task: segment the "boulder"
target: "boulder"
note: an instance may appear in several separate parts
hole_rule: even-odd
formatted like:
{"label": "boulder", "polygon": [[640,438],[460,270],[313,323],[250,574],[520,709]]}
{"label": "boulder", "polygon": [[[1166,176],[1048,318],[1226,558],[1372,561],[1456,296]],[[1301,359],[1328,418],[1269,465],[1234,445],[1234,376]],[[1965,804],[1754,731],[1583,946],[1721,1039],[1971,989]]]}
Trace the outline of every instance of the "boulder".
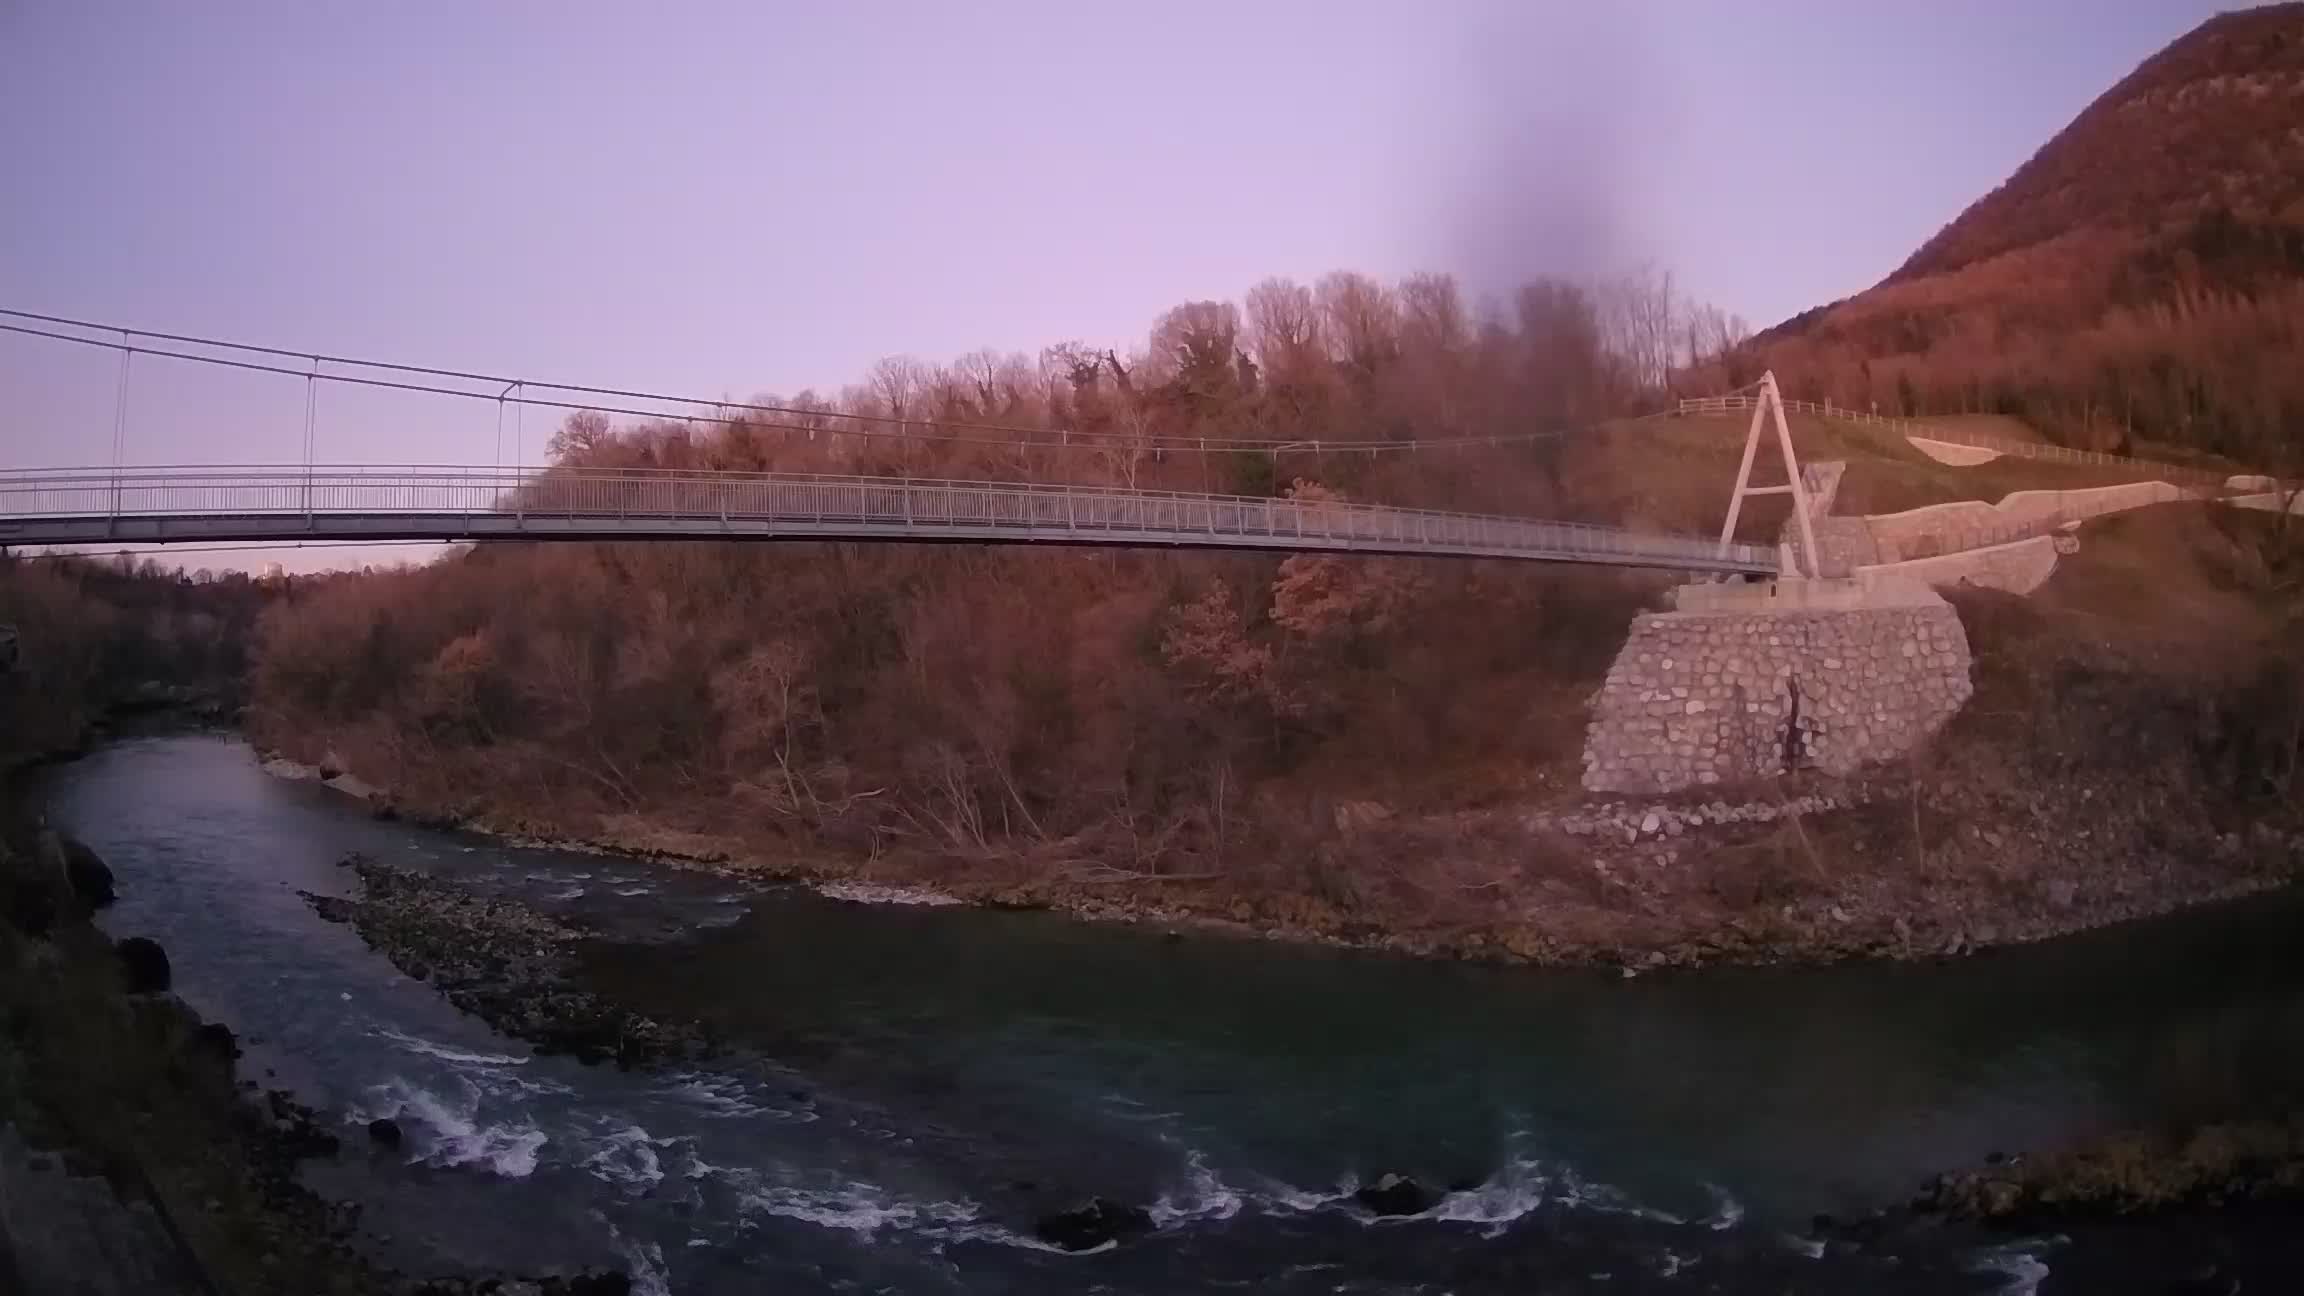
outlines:
{"label": "boulder", "polygon": [[384,1149],[398,1149],[403,1145],[404,1139],[403,1131],[396,1121],[390,1118],[377,1118],[367,1123],[366,1130],[371,1141],[376,1147]]}
{"label": "boulder", "polygon": [[60,836],[59,840],[66,879],[73,891],[91,908],[100,908],[113,903],[116,898],[114,877],[110,869],[92,849],[76,839],[68,836]]}
{"label": "boulder", "polygon": [[194,1028],[187,1038],[185,1046],[187,1052],[195,1057],[220,1066],[229,1074],[233,1063],[242,1055],[236,1037],[229,1027],[222,1023],[202,1023]]}
{"label": "boulder", "polygon": [[1084,1251],[1133,1235],[1150,1231],[1153,1226],[1149,1213],[1142,1208],[1117,1203],[1098,1196],[1081,1206],[1041,1217],[1034,1230],[1042,1240],[1067,1250]]}
{"label": "boulder", "polygon": [[1378,1216],[1407,1216],[1421,1214],[1438,1203],[1440,1195],[1412,1178],[1387,1172],[1372,1184],[1358,1189],[1353,1196],[1358,1203]]}
{"label": "boulder", "polygon": [[132,937],[119,942],[116,948],[128,994],[156,994],[168,991],[171,984],[171,970],[168,958],[161,946],[150,938]]}

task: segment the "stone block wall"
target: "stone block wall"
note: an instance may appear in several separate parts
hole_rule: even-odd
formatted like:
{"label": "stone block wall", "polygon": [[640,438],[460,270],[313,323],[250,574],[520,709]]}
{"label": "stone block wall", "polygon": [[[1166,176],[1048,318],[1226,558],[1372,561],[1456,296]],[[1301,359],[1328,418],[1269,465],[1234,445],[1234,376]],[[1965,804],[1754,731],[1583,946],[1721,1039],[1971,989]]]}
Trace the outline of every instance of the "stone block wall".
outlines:
{"label": "stone block wall", "polygon": [[1691,611],[1642,614],[1636,621],[1597,698],[1584,752],[1584,787],[1593,792],[1662,793],[1813,768],[1838,775],[1903,755],[1940,728],[1971,695],[1969,648],[1955,610],[1930,593],[1884,606],[1775,612]]}

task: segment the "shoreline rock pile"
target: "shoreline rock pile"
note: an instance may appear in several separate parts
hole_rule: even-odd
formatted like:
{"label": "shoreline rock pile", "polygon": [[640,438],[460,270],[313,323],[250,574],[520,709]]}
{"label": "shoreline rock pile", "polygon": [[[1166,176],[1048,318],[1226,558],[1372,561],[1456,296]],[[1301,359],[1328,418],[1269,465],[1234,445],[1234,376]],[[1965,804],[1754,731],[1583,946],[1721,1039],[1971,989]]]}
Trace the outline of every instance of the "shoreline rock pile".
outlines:
{"label": "shoreline rock pile", "polygon": [[574,982],[572,948],[587,933],[511,900],[476,895],[439,878],[354,855],[344,861],[362,880],[363,897],[356,900],[305,893],[305,898],[324,920],[351,924],[366,941],[412,978],[430,981],[452,1003],[502,1031],[532,1042],[540,1052],[567,1054],[587,1063],[611,1061],[622,1067],[698,1058],[712,1051],[699,1027],[663,1022],[616,1007]]}

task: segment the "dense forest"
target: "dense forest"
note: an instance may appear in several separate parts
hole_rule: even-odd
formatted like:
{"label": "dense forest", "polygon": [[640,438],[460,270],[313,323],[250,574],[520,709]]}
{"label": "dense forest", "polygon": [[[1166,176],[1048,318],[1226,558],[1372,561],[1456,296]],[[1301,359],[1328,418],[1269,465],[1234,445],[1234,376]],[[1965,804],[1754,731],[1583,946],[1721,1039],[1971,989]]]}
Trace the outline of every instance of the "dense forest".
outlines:
{"label": "dense forest", "polygon": [[[1575,757],[1582,717],[1565,681],[1594,675],[1628,613],[1662,578],[1537,571],[1486,563],[832,545],[488,545],[421,569],[304,581],[265,617],[250,726],[262,740],[313,759],[328,754],[419,806],[586,834],[633,826],[738,839],[754,850],[924,851],[1105,877],[1306,865],[1284,842],[1332,835],[1339,817],[1504,793]],[[1508,318],[1476,320],[1449,279],[1421,275],[1394,286],[1340,273],[1311,286],[1271,280],[1234,305],[1199,301],[1166,313],[1133,356],[1060,345],[1035,358],[976,354],[944,368],[891,360],[833,402],[807,394],[774,403],[799,412],[699,424],[570,416],[552,444],[562,466],[890,472],[1344,496],[1695,527],[1716,516],[1727,481],[1709,448],[1684,490],[1651,440],[1567,428],[1619,410],[1665,409],[1674,373],[1736,342],[1734,321],[1682,301],[1662,274],[1602,284],[1532,283]],[[1388,452],[1400,438],[1523,434],[1548,428],[1564,435],[1482,448]],[[1290,453],[1198,451],[1199,437],[1322,440]]]}
{"label": "dense forest", "polygon": [[112,708],[197,694],[225,710],[235,703],[249,674],[249,654],[260,609],[277,588],[238,572],[194,575],[129,558],[11,557],[0,551],[0,625],[14,630],[13,658],[0,673],[0,768],[29,756],[78,749],[87,739],[90,726]]}

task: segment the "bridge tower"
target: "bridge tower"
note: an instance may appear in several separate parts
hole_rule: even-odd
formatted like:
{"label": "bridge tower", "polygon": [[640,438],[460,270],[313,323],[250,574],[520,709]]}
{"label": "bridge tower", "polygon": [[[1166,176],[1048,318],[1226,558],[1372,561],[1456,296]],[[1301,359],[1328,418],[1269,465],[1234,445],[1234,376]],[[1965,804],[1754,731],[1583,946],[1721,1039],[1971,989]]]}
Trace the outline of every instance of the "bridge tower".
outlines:
{"label": "bridge tower", "polygon": [[[1720,540],[1719,554],[1726,556],[1732,543],[1744,498],[1757,495],[1789,494],[1801,544],[1799,556],[1786,555],[1782,576],[1792,578],[1821,576],[1820,555],[1813,532],[1808,496],[1788,427],[1781,395],[1771,369],[1761,378],[1740,466]],[[1772,421],[1786,476],[1784,485],[1752,486],[1751,477],[1764,426]]]}

